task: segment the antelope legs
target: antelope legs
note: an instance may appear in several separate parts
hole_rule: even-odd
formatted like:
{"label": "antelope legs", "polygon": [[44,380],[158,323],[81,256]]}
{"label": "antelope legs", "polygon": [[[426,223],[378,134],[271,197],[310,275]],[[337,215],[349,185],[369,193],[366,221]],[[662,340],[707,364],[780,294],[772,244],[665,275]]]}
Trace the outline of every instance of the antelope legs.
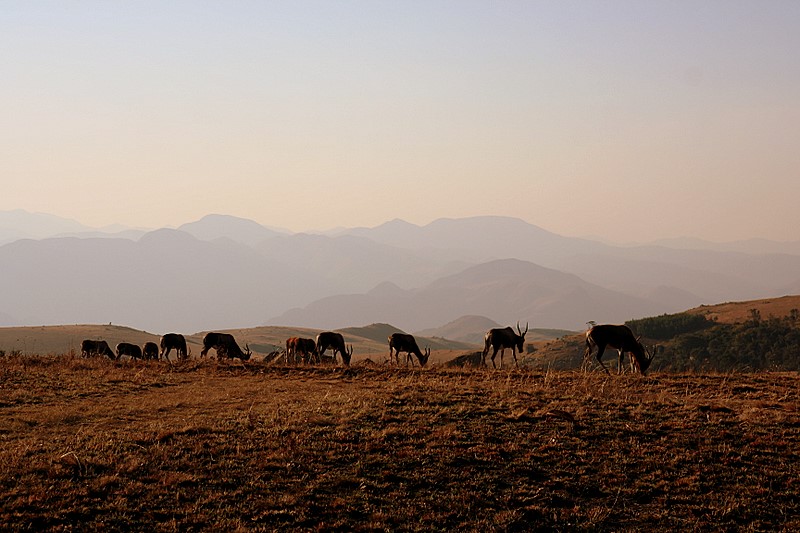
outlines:
{"label": "antelope legs", "polygon": [[610,376],[610,372],[603,362],[602,361],[602,356],[605,350],[605,346],[602,346],[598,345],[598,352],[596,356],[596,358],[599,363],[609,376]]}

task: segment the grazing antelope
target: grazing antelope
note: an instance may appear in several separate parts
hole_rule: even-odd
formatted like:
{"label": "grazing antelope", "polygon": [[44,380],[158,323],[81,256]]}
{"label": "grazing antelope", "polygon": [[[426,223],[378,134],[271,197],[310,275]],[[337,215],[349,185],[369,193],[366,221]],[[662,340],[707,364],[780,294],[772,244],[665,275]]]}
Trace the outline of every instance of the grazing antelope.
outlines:
{"label": "grazing antelope", "polygon": [[147,342],[144,346],[142,352],[143,358],[147,360],[152,359],[156,360],[159,359],[159,349],[158,345],[153,342]]}
{"label": "grazing antelope", "polygon": [[349,366],[353,351],[352,345],[348,348],[345,344],[344,338],[340,333],[330,332],[322,332],[316,336],[316,355],[322,360],[327,349],[331,349],[333,353],[333,360],[336,361],[336,354],[338,351],[341,355],[344,366]]}
{"label": "grazing antelope", "polygon": [[187,359],[188,356],[186,340],[182,334],[174,333],[167,333],[162,336],[160,340],[160,345],[161,351],[159,357],[163,357],[169,361],[169,355],[172,349],[175,349],[177,354],[178,359]]}
{"label": "grazing antelope", "polygon": [[316,344],[314,340],[303,338],[293,337],[286,340],[285,362],[288,364],[298,362],[298,358],[302,358],[302,362],[307,363],[316,357]]}
{"label": "grazing antelope", "polygon": [[121,342],[116,345],[116,358],[119,359],[124,355],[136,359],[142,359],[142,350],[140,346],[125,342]]}
{"label": "grazing antelope", "polygon": [[495,359],[497,352],[500,351],[501,357],[501,368],[503,368],[503,356],[506,348],[511,348],[516,367],[518,366],[516,351],[523,352],[524,346],[525,336],[528,330],[528,325],[526,322],[526,328],[524,332],[520,330],[519,321],[516,326],[517,328],[517,334],[511,327],[490,329],[485,336],[485,346],[482,355],[482,364],[485,365],[486,356],[491,345],[493,351],[491,359],[494,367],[496,369]]}
{"label": "grazing antelope", "polygon": [[596,346],[598,351],[595,357],[606,372],[610,375],[609,371],[602,361],[602,356],[607,346],[618,350],[618,374],[622,374],[622,366],[625,351],[630,354],[632,368],[644,375],[652,360],[654,355],[648,355],[646,348],[639,341],[640,337],[636,338],[630,329],[624,325],[596,325],[586,332],[586,348],[584,358],[590,357],[593,350]]}
{"label": "grazing antelope", "polygon": [[252,354],[248,344],[243,352],[231,334],[211,332],[206,334],[203,340],[203,348],[201,352],[201,357],[205,357],[209,350],[213,348],[217,354],[217,359],[224,357],[231,359],[238,358],[243,361],[249,360]]}
{"label": "grazing antelope", "polygon": [[416,355],[420,365],[420,367],[424,367],[430,356],[430,350],[427,346],[424,355],[420,350],[414,337],[410,334],[394,333],[388,337],[389,349],[389,362],[392,362],[393,355],[399,367],[399,353],[404,352],[407,354],[406,365],[407,367],[410,361],[413,367],[412,354]]}
{"label": "grazing antelope", "polygon": [[105,340],[98,340],[100,341],[86,339],[81,342],[81,352],[83,357],[86,357],[94,355],[104,355],[112,359],[116,359],[115,355],[111,350],[108,344]]}

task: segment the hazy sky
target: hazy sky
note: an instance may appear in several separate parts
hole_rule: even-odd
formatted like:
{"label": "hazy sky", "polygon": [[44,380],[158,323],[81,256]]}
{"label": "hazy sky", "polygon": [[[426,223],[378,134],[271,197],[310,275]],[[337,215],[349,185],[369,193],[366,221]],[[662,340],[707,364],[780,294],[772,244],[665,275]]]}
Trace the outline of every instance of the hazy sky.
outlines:
{"label": "hazy sky", "polygon": [[94,227],[113,223],[149,227],[178,225],[211,213],[231,214],[298,231],[343,226],[373,226],[397,217],[422,225],[438,218],[493,214],[518,217],[564,235],[596,235],[620,242],[690,235],[719,241],[760,236],[783,241],[800,239],[800,4],[797,0],[543,1],[166,1],[0,1],[0,210],[20,208],[71,217]]}

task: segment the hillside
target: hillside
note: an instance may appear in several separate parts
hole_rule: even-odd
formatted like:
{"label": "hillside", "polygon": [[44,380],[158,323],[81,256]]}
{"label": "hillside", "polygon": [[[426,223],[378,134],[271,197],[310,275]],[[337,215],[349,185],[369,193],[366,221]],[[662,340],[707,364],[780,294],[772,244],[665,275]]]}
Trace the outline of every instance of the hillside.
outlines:
{"label": "hillside", "polygon": [[[438,328],[432,328],[416,332],[418,336],[438,337],[460,341],[468,344],[482,346],[484,342],[484,336],[489,329],[501,327],[505,327],[488,318],[474,315],[466,315]],[[572,331],[556,329],[530,328],[526,336],[526,341],[533,342],[558,338],[575,332]]]}
{"label": "hillside", "polygon": [[[724,303],[697,307],[681,313],[632,320],[627,323],[635,333],[643,335],[643,343],[658,352],[653,362],[652,371],[694,371],[769,370],[800,370],[800,296],[792,295],[779,298]],[[570,369],[582,365],[585,346],[585,334],[579,333],[551,341],[535,343],[536,353],[527,359],[527,364],[537,368]],[[616,351],[610,348],[603,357],[607,365],[610,360],[616,365]],[[675,331],[667,336],[655,335],[651,338],[649,331]],[[707,322],[688,321],[685,316],[703,316]],[[591,361],[589,368],[596,368],[596,362]]]}
{"label": "hillside", "polygon": [[[25,355],[37,355],[79,353],[82,339],[106,340],[113,350],[116,344],[123,341],[141,345],[149,341],[159,343],[160,335],[138,330],[123,325],[72,325],[0,328],[0,350],[8,354],[19,352]],[[255,360],[259,360],[271,352],[284,349],[286,339],[290,337],[302,337],[314,339],[321,330],[317,329],[276,326],[263,326],[254,328],[221,329],[216,331],[231,333],[243,349],[247,344],[253,353]],[[400,329],[387,324],[374,324],[369,326],[346,328],[341,331],[348,345],[353,345],[353,363],[369,358],[378,363],[388,358],[387,336]],[[418,342],[421,347],[429,346],[432,350],[431,363],[441,362],[451,357],[455,351],[475,348],[466,343],[439,338],[433,339],[418,336]],[[191,356],[199,358],[204,332],[185,335]]]}
{"label": "hillside", "polygon": [[482,345],[485,332],[492,328],[502,327],[494,321],[486,317],[475,315],[465,315],[454,320],[438,328],[431,328],[419,331],[417,334],[422,336],[437,337],[442,337],[461,341],[477,345]]}
{"label": "hillside", "polygon": [[773,317],[780,318],[789,316],[792,310],[800,310],[800,295],[790,295],[785,297],[737,302],[730,302],[714,305],[704,305],[687,311],[686,313],[699,314],[717,322],[731,324],[744,322],[751,317],[751,310],[757,310],[763,318]]}

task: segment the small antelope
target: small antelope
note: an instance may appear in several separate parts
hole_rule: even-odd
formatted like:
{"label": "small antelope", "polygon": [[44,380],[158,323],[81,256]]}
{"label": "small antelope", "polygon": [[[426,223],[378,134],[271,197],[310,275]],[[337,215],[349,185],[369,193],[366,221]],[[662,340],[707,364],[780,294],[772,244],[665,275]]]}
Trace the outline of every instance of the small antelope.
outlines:
{"label": "small antelope", "polygon": [[590,357],[593,350],[596,346],[598,350],[596,356],[597,360],[609,376],[609,371],[601,359],[607,346],[618,350],[618,374],[622,374],[622,366],[625,351],[630,354],[631,369],[638,370],[643,376],[652,361],[653,357],[640,342],[640,337],[635,337],[631,330],[626,325],[596,325],[586,332],[586,348],[584,358]]}
{"label": "small antelope", "polygon": [[304,364],[310,362],[316,358],[316,345],[314,340],[304,338],[292,337],[286,340],[286,345],[285,362],[288,364],[295,364],[301,360]]}

